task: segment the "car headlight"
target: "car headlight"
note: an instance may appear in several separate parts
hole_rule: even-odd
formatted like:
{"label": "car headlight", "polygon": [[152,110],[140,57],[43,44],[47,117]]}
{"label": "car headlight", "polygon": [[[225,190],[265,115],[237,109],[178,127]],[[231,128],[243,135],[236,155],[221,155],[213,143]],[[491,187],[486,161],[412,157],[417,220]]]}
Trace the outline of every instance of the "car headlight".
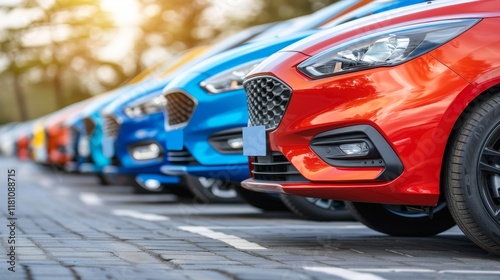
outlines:
{"label": "car headlight", "polygon": [[357,71],[378,67],[397,65],[422,55],[440,46],[456,37],[471,27],[479,21],[478,19],[463,19],[461,20],[448,20],[407,26],[374,34],[368,37],[361,37],[334,47],[310,58],[298,65],[299,70],[311,78],[316,79]]}
{"label": "car headlight", "polygon": [[211,77],[200,83],[200,86],[210,93],[215,94],[243,88],[243,78],[254,68],[263,60],[259,59],[232,68],[217,74]]}
{"label": "car headlight", "polygon": [[151,114],[164,110],[166,106],[167,101],[164,95],[161,95],[156,97],[139,104],[127,107],[124,110],[125,115],[126,115],[131,118],[134,118],[139,117],[145,115]]}

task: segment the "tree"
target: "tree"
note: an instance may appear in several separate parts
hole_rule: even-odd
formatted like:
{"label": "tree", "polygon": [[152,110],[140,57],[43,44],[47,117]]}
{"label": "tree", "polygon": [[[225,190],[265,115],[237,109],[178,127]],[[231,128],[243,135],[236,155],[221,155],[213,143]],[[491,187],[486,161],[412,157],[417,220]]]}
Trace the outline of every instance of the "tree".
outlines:
{"label": "tree", "polygon": [[209,0],[171,0],[167,1],[155,0],[138,0],[141,8],[142,21],[139,27],[141,31],[136,41],[134,51],[136,57],[137,73],[141,70],[144,61],[144,57],[148,52],[161,49],[166,53],[175,54],[183,50],[196,46],[203,40],[195,31],[201,24],[200,19],[203,17],[205,9],[210,6]]}
{"label": "tree", "polygon": [[[98,51],[108,42],[106,33],[115,28],[110,16],[100,8],[100,0],[62,0],[48,1],[22,0],[17,6],[13,7],[0,4],[0,8],[8,16],[16,13],[25,15],[25,21],[21,24],[17,23],[11,24],[1,33],[0,44],[1,58],[7,63],[4,72],[12,74],[18,104],[22,119],[27,119],[23,88],[19,81],[31,72],[41,73],[39,79],[51,80],[57,108],[61,108],[68,104],[65,100],[64,87],[63,82],[68,80],[72,83],[79,84],[82,91],[91,92],[93,87],[99,87],[99,92],[114,86],[125,79],[121,66],[109,61],[105,61],[99,58]],[[97,77],[98,70],[103,67],[108,67],[115,77],[111,82]],[[92,83],[87,82],[90,78]]]}

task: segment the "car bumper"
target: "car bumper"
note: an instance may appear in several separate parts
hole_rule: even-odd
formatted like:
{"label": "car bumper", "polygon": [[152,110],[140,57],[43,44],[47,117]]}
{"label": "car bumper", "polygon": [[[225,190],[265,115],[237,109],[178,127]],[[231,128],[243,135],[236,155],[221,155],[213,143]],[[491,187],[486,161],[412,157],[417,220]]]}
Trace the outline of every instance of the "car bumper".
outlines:
{"label": "car bumper", "polygon": [[161,167],[161,172],[173,176],[190,175],[202,177],[217,178],[226,181],[240,181],[245,179],[249,177],[249,171],[248,164],[241,165],[234,165],[212,166],[201,166],[189,165],[185,166],[181,165],[165,165]]}

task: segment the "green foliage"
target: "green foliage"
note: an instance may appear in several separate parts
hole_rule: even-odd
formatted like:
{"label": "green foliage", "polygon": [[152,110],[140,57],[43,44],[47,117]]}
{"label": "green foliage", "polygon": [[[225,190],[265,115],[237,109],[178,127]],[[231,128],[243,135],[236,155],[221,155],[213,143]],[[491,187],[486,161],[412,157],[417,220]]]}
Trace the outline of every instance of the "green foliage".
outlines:
{"label": "green foliage", "polygon": [[[69,104],[63,91],[67,87],[62,83],[68,81],[80,86],[71,86],[77,89],[76,95],[87,96],[91,89],[84,77],[96,76],[97,70],[105,64],[110,65],[118,79],[111,85],[94,77],[93,82],[99,87],[105,89],[110,86],[117,86],[125,77],[123,70],[119,65],[110,61],[103,61],[96,50],[107,43],[107,34],[115,28],[113,22],[108,14],[102,10],[99,0],[56,0],[52,2],[46,1],[39,3],[33,0],[23,0],[15,8],[0,5],[0,9],[7,13],[25,14],[25,24],[10,23],[0,34],[0,59],[6,63],[4,72],[11,75],[14,80],[14,91],[22,120],[32,116],[27,111],[33,111],[32,98],[26,98],[28,90],[41,81],[51,81],[52,97],[56,102],[56,108],[60,108]],[[39,90],[39,95],[44,95],[48,98],[47,91]],[[50,107],[50,105],[37,103],[36,106]]]}
{"label": "green foliage", "polygon": [[[174,54],[186,49],[209,42],[218,35],[226,32],[230,33],[243,28],[263,23],[279,21],[307,14],[336,1],[334,0],[256,0],[247,2],[236,0],[137,0],[141,20],[137,28],[138,32],[132,47],[132,65],[107,59],[101,55],[101,50],[112,42],[113,36],[119,28],[112,19],[110,14],[102,9],[100,0],[21,0],[16,6],[8,5],[0,1],[0,21],[10,15],[17,13],[23,15],[21,20],[0,30],[0,83],[8,88],[0,99],[0,122],[34,118],[93,95],[115,88],[130,78],[131,73],[143,70],[144,55],[153,50],[162,49],[169,53]],[[224,25],[216,25],[212,19],[220,19],[225,16],[217,13],[216,7],[230,10]],[[246,18],[239,18],[235,15],[250,7],[242,7],[241,3],[252,4],[254,11]],[[103,79],[102,73],[107,73],[110,79]]]}
{"label": "green foliage", "polygon": [[258,25],[260,24],[285,20],[309,14],[326,6],[338,1],[339,0],[274,0],[270,1],[262,0],[262,7],[255,16],[243,19],[238,19],[233,23],[237,25],[248,26]]}

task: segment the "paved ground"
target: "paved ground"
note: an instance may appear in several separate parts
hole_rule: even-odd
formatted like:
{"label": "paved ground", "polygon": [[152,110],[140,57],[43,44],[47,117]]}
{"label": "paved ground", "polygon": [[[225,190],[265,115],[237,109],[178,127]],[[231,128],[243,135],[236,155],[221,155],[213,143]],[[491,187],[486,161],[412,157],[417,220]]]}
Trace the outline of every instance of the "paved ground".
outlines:
{"label": "paved ground", "polygon": [[[500,279],[500,259],[481,251],[456,228],[432,238],[393,238],[370,230],[356,222],[314,222],[302,220],[289,213],[265,213],[244,204],[220,205],[203,205],[194,202],[191,198],[165,194],[159,195],[133,195],[130,188],[121,186],[103,187],[97,185],[97,179],[89,176],[63,174],[51,168],[45,168],[0,157],[0,228],[2,252],[0,256],[0,279],[212,279],[216,280],[245,279],[295,279],[299,280],[318,279]],[[8,195],[8,169],[16,169],[16,199]],[[13,212],[8,212],[9,198],[16,203]]]}

